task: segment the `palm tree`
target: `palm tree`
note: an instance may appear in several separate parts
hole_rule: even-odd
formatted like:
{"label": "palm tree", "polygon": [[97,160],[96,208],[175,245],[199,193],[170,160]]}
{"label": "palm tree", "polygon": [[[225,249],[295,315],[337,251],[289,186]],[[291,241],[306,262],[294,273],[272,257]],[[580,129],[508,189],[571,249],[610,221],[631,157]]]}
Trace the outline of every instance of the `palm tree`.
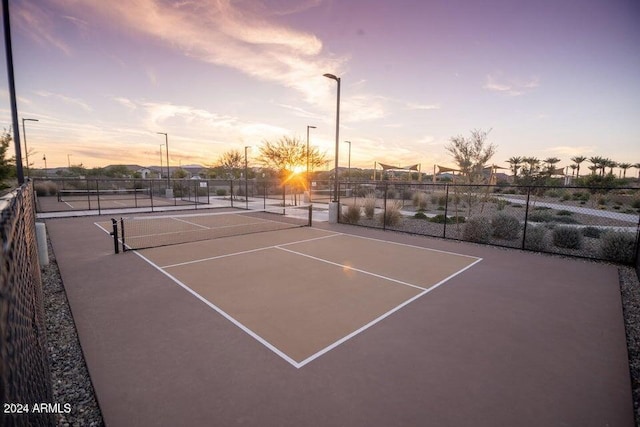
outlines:
{"label": "palm tree", "polygon": [[638,178],[640,181],[640,163],[636,163],[631,166],[635,168],[638,169]]}
{"label": "palm tree", "polygon": [[579,164],[572,164],[569,166],[572,170],[572,177],[574,177],[576,172],[576,169],[579,169]]}
{"label": "palm tree", "polygon": [[610,168],[609,173],[609,175],[613,175],[613,168],[617,166],[617,162],[614,161],[608,158],[604,158],[601,166],[602,170],[602,175],[606,174],[605,173],[605,168],[609,167]]}
{"label": "palm tree", "polygon": [[513,177],[515,178],[516,177],[521,164],[523,162],[523,158],[518,156],[514,157],[510,157],[507,161],[510,165],[510,169],[513,173]]}
{"label": "palm tree", "polygon": [[561,161],[559,158],[555,157],[550,157],[543,160],[546,166],[548,174],[552,175],[555,170],[555,164],[559,163]]}
{"label": "palm tree", "polygon": [[627,170],[628,169],[632,167],[632,164],[628,163],[619,163],[618,166],[620,168],[623,170],[623,174],[622,178],[626,178],[626,174]]}
{"label": "palm tree", "polygon": [[539,173],[539,166],[540,160],[535,157],[522,157],[522,162],[529,166],[523,170],[528,176],[535,175],[538,171]]}
{"label": "palm tree", "polygon": [[575,156],[570,159],[577,165],[577,169],[576,173],[577,177],[579,177],[580,169],[580,164],[588,159],[584,156]]}
{"label": "palm tree", "polygon": [[605,160],[603,157],[599,156],[593,156],[588,159],[588,160],[591,164],[592,162],[592,167],[588,167],[594,175],[597,170],[602,170],[601,174],[604,174],[604,169],[603,164]]}

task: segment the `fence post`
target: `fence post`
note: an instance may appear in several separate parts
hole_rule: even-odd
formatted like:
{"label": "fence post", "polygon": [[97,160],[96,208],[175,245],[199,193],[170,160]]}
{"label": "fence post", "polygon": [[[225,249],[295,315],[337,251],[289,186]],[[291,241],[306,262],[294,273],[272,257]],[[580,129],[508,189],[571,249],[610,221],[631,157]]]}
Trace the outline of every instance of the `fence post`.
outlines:
{"label": "fence post", "polygon": [[150,198],[151,212],[154,212],[153,192],[153,184],[154,180],[152,178],[149,183],[149,192]]}
{"label": "fence post", "polygon": [[523,236],[522,245],[521,249],[527,249],[525,248],[526,240],[526,235],[528,220],[529,204],[530,200],[531,186],[527,187],[527,194],[526,203],[525,214],[523,232]]}
{"label": "fence post", "polygon": [[233,180],[231,180],[229,181],[230,185],[230,194],[231,206],[233,209],[234,205],[233,201],[234,195]]}
{"label": "fence post", "polygon": [[115,218],[111,218],[112,224],[112,231],[110,234],[112,237],[113,235],[115,255],[119,253],[118,232],[118,228],[117,221]]}
{"label": "fence post", "polygon": [[100,194],[99,187],[99,182],[96,178],[96,191],[98,207],[99,215],[101,214]]}
{"label": "fence post", "polygon": [[382,219],[383,225],[383,230],[386,230],[387,210],[387,200],[388,182],[385,182],[384,187],[384,194],[383,211],[383,215]]}
{"label": "fence post", "polygon": [[[446,238],[446,231],[448,219],[448,200],[449,188],[449,184],[445,184],[445,204],[444,219],[443,238]],[[456,220],[457,222],[457,217]]]}

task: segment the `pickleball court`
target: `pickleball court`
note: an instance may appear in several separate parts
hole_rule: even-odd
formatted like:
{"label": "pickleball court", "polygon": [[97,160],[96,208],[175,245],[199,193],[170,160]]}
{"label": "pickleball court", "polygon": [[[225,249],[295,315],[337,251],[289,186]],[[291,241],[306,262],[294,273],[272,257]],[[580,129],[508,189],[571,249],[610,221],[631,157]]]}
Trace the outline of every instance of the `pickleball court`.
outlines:
{"label": "pickleball court", "polygon": [[[624,331],[615,267],[605,265],[326,223],[225,236],[178,244],[151,237],[165,227],[127,228],[128,238],[138,237],[159,246],[114,254],[109,232],[110,218],[53,219],[47,222],[91,377],[107,425],[178,425],[326,426],[483,425],[632,425],[633,420]],[[181,231],[252,227],[263,217],[254,213],[240,219],[209,220],[198,213],[157,220],[180,223]]]}

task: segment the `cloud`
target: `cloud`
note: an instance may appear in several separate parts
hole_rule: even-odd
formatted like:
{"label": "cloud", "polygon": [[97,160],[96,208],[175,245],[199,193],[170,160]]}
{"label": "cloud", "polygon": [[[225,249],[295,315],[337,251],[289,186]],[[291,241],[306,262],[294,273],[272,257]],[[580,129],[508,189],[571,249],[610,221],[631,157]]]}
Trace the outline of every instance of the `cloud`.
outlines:
{"label": "cloud", "polygon": [[89,112],[93,110],[87,103],[82,100],[77,98],[73,98],[62,94],[54,93],[47,91],[35,91],[36,94],[42,97],[49,98],[49,97],[58,99],[64,102],[64,103],[77,106]]}
{"label": "cloud", "polygon": [[68,44],[55,34],[56,30],[54,26],[54,22],[49,12],[42,9],[37,2],[15,2],[15,6],[12,15],[16,23],[17,28],[41,45],[49,45],[54,47],[62,52],[67,56],[71,56],[72,51]]}
{"label": "cloud", "polygon": [[523,81],[519,79],[514,79],[504,78],[501,73],[487,74],[483,88],[490,91],[502,93],[511,96],[518,96],[523,95],[540,86],[539,77],[533,77],[527,80]]}
{"label": "cloud", "polygon": [[564,157],[568,159],[575,156],[583,155],[587,156],[587,155],[595,153],[597,147],[593,146],[556,146],[547,148],[543,151],[553,153],[553,155],[558,156]]}
{"label": "cloud", "polygon": [[442,107],[438,104],[425,104],[411,103],[407,103],[406,108],[412,110],[438,110]]}
{"label": "cloud", "polygon": [[[275,82],[302,93],[307,103],[323,100],[330,96],[332,86],[322,74],[328,72],[341,74],[345,59],[323,53],[323,44],[315,35],[269,21],[263,12],[272,8],[272,2],[266,2],[221,0],[208,2],[184,1],[176,4],[172,7],[163,7],[162,3],[152,0],[140,0],[128,2],[105,2],[101,0],[93,0],[84,3],[93,13],[142,33],[158,39],[186,55],[202,61],[235,69],[260,80]],[[299,7],[307,8],[316,6],[318,1],[308,1]],[[294,13],[294,9],[280,8],[280,13]]]}

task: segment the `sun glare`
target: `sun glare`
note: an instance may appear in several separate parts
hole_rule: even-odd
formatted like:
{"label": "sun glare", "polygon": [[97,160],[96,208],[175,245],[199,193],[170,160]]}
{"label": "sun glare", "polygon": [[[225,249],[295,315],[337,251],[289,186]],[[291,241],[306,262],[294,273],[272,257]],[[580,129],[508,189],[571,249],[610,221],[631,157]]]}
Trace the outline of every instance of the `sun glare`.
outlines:
{"label": "sun glare", "polygon": [[297,165],[293,167],[292,172],[294,174],[298,174],[302,173],[306,170],[305,166],[301,165]]}

